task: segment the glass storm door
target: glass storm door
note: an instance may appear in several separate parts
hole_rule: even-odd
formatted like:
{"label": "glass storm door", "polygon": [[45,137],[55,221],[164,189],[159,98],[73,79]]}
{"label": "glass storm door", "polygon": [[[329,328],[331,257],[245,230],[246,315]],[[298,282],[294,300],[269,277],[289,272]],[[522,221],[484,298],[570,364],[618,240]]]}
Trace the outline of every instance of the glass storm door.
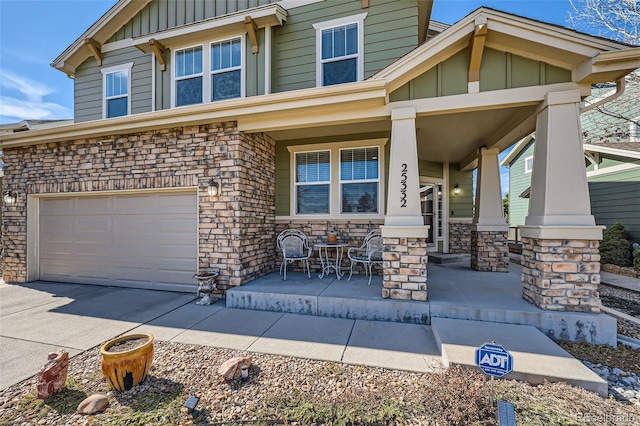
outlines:
{"label": "glass storm door", "polygon": [[442,237],[441,232],[442,195],[442,183],[421,183],[420,190],[420,199],[422,215],[424,225],[429,225],[428,237],[427,241],[428,247],[435,248],[438,246],[437,241]]}

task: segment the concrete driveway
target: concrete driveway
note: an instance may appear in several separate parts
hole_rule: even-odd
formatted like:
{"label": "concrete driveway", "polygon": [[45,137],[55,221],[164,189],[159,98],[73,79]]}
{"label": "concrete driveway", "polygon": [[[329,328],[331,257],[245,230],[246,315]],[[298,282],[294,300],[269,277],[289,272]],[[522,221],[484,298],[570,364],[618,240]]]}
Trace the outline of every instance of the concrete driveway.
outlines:
{"label": "concrete driveway", "polygon": [[169,292],[140,290],[114,287],[43,282],[35,282],[23,284],[0,284],[0,389],[4,389],[35,374],[45,363],[49,352],[65,349],[72,356],[89,349],[119,335],[135,328],[194,300],[196,296]]}

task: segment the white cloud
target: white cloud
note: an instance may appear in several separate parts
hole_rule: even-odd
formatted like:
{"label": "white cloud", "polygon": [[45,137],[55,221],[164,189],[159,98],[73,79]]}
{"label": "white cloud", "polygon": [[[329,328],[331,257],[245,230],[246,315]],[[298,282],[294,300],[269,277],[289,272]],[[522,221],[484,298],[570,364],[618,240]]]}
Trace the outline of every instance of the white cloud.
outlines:
{"label": "white cloud", "polygon": [[10,97],[0,96],[0,116],[5,117],[9,117],[18,121],[26,119],[45,119],[68,118],[72,117],[73,113],[70,109],[56,103],[37,101],[23,100]]}
{"label": "white cloud", "polygon": [[16,91],[23,96],[9,96],[3,93],[0,97],[0,117],[9,118],[13,121],[19,121],[25,119],[48,119],[67,118],[72,117],[73,113],[69,108],[56,103],[44,101],[44,97],[54,92],[54,89],[42,83],[20,76],[8,71],[2,70],[3,77],[0,81],[0,85],[4,88]]}
{"label": "white cloud", "polygon": [[0,84],[5,87],[10,89],[14,89],[26,96],[29,101],[38,101],[42,99],[42,97],[46,96],[54,92],[54,90],[41,83],[32,80],[27,78],[16,75],[11,72],[4,71],[2,80],[0,80]]}

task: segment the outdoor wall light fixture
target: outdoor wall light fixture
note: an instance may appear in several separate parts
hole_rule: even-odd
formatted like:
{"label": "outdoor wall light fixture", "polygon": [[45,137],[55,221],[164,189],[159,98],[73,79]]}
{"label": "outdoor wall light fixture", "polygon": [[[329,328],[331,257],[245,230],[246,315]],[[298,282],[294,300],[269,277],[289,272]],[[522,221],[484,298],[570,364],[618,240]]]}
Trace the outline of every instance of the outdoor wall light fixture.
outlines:
{"label": "outdoor wall light fixture", "polygon": [[15,204],[17,200],[17,194],[10,190],[8,190],[3,192],[3,200],[5,204],[10,205]]}
{"label": "outdoor wall light fixture", "polygon": [[461,190],[458,184],[457,182],[454,188],[454,193],[455,195],[459,195]]}
{"label": "outdoor wall light fixture", "polygon": [[220,191],[220,184],[212,178],[211,178],[208,183],[207,189],[208,193],[208,195],[214,197],[219,195]]}

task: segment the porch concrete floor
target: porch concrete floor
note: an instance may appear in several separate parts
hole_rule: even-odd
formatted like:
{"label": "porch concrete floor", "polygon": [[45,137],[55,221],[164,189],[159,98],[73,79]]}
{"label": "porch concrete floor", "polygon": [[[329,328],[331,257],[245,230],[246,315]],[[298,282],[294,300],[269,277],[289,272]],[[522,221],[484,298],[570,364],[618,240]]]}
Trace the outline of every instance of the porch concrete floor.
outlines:
{"label": "porch concrete floor", "polygon": [[[523,300],[520,280],[521,266],[511,263],[509,273],[476,272],[469,268],[469,258],[465,256],[462,261],[448,264],[428,264],[428,302],[381,299],[382,278],[375,275],[369,287],[365,276],[356,276],[349,282],[346,276],[338,281],[334,275],[320,279],[313,273],[311,279],[299,272],[289,272],[287,282],[276,272],[226,292],[226,308],[299,314],[336,321],[356,320],[354,329],[381,330],[361,334],[367,341],[357,342],[358,334],[350,337],[340,360],[347,363],[360,363],[393,368],[401,364],[403,369],[422,371],[426,357],[415,364],[416,349],[409,351],[413,356],[402,358],[397,355],[404,352],[400,343],[410,341],[402,332],[409,323],[425,325],[421,343],[425,348],[432,348],[435,342],[442,365],[475,365],[474,350],[484,342],[494,341],[505,346],[514,355],[514,371],[505,377],[536,383],[562,381],[577,385],[606,396],[607,384],[556,344],[549,337],[571,340],[587,340],[615,345],[616,331],[615,319],[603,314],[584,314],[544,311]],[[323,347],[311,348],[305,343],[301,349],[283,349],[285,355],[312,357],[312,353],[322,353],[327,359],[338,360],[337,354]],[[250,350],[273,352],[280,346],[284,348],[289,346],[281,340],[251,346]],[[290,316],[290,321],[307,322],[304,317]],[[331,333],[332,338],[340,338],[336,330]],[[424,353],[433,356],[433,349]],[[388,347],[378,349],[379,343]],[[422,342],[427,337],[428,345]]]}

